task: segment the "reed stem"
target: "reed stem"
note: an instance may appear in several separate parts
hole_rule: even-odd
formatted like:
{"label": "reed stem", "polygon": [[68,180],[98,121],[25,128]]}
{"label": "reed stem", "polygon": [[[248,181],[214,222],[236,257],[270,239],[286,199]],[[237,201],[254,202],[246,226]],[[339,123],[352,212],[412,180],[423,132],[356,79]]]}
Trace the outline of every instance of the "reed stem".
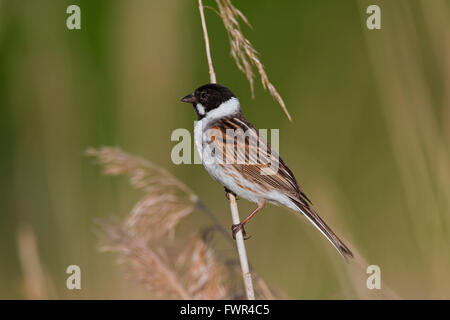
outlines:
{"label": "reed stem", "polygon": [[[255,300],[255,296],[251,274],[249,269],[249,265],[245,246],[243,232],[241,228],[236,234],[236,243],[238,251],[243,278],[246,294],[248,300]],[[207,28],[204,13],[204,9],[202,0],[198,0],[203,32],[206,50],[206,54],[209,68],[210,80],[211,83],[216,83],[216,77],[211,57],[209,41]],[[235,196],[229,192],[230,207],[232,218],[233,224],[239,224],[240,220],[238,208]]]}

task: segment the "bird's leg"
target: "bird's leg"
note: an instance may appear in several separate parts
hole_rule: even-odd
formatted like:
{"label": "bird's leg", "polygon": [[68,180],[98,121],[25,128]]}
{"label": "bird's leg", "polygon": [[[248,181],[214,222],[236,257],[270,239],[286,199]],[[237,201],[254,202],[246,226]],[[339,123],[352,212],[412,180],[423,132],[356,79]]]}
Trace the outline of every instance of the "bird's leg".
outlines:
{"label": "bird's leg", "polygon": [[233,194],[236,199],[237,199],[237,195],[233,192],[227,188],[225,187],[224,186],[225,191],[225,195],[228,200],[230,200],[229,197],[230,192],[232,194]]}
{"label": "bird's leg", "polygon": [[232,230],[232,235],[234,240],[236,239],[235,237],[237,232],[240,230],[242,230],[244,238],[244,240],[250,239],[248,238],[250,237],[246,237],[246,233],[244,227],[244,225],[250,221],[254,216],[266,206],[266,202],[265,201],[261,203],[260,203],[256,209],[240,223],[238,224],[233,224],[231,228]]}

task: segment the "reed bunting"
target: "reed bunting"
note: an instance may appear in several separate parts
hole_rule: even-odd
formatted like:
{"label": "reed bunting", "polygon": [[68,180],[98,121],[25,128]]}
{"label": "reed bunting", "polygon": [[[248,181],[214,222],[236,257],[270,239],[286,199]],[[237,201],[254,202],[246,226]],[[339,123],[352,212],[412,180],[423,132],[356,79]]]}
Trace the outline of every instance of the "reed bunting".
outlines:
{"label": "reed bunting", "polygon": [[238,225],[232,225],[233,239],[238,231],[242,229],[245,237],[244,225],[269,203],[285,206],[305,216],[333,245],[346,260],[353,255],[346,245],[342,242],[313,209],[311,202],[299,186],[292,172],[278,155],[270,149],[270,147],[251,123],[242,115],[239,99],[227,88],[218,84],[207,84],[198,88],[195,92],[184,97],[181,101],[192,104],[198,119],[194,129],[195,143],[203,164],[210,175],[217,181],[225,187],[226,193],[230,192],[240,197],[256,203],[258,207]]}

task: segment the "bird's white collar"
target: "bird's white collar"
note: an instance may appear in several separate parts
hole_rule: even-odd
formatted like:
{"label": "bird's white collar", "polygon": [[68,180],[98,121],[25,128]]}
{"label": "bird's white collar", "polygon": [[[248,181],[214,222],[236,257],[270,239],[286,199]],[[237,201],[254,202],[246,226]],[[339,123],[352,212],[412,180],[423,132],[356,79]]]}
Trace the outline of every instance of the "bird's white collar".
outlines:
{"label": "bird's white collar", "polygon": [[228,101],[224,102],[218,107],[208,112],[206,116],[205,115],[206,122],[211,122],[240,112],[241,111],[240,104],[239,100],[235,97],[231,97]]}

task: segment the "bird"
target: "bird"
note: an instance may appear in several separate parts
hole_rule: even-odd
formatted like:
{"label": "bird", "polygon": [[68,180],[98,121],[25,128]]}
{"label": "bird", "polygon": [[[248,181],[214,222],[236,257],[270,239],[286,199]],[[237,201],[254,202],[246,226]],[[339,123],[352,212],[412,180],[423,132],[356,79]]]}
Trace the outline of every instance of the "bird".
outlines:
{"label": "bird", "polygon": [[194,92],[183,97],[181,101],[192,105],[198,119],[194,126],[194,138],[196,147],[203,165],[210,176],[223,186],[228,197],[229,193],[257,204],[257,208],[238,224],[231,226],[233,238],[240,229],[246,238],[244,226],[269,203],[286,207],[306,217],[332,244],[348,263],[348,258],[353,258],[353,253],[337,236],[312,207],[312,203],[300,187],[293,173],[277,153],[273,151],[255,127],[243,116],[239,100],[230,89],[222,85],[214,83],[210,83],[197,88]]}

